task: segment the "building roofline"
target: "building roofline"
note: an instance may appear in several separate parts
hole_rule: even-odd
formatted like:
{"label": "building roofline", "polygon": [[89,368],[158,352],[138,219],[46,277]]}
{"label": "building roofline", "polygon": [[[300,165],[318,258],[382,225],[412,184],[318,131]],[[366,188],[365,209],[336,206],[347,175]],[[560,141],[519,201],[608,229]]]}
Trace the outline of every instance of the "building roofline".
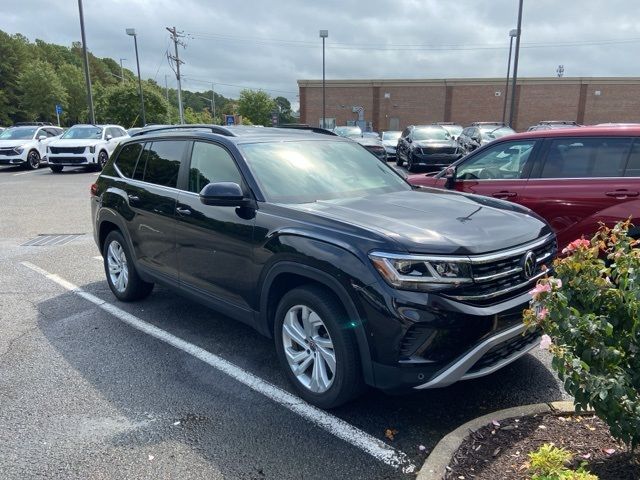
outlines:
{"label": "building roofline", "polygon": [[[461,78],[439,79],[333,79],[325,81],[325,85],[329,87],[371,87],[420,86],[444,86],[467,85],[487,85],[504,84],[506,78]],[[520,77],[516,80],[518,85],[549,84],[549,83],[570,85],[581,84],[623,84],[640,85],[640,77]],[[298,79],[298,87],[309,87],[313,88],[322,87],[322,79]]]}

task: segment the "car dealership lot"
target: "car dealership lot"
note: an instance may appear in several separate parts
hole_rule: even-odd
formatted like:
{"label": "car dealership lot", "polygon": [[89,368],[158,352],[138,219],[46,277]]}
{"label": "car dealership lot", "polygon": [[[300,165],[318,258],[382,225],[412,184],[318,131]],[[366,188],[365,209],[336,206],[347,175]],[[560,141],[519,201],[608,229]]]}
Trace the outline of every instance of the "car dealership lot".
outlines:
{"label": "car dealership lot", "polygon": [[[0,312],[0,444],[4,446],[0,467],[6,478],[26,478],[46,474],[69,478],[402,478],[410,464],[420,467],[426,455],[418,450],[421,444],[429,451],[442,436],[474,416],[510,406],[562,399],[561,388],[549,367],[549,355],[537,349],[513,364],[485,378],[406,396],[390,396],[372,389],[355,402],[325,414],[315,409],[298,408],[303,403],[278,394],[292,391],[278,364],[272,341],[245,326],[158,287],[146,301],[128,304],[117,302],[108,288],[91,232],[89,188],[96,174],[72,168],[54,176],[48,168],[29,172],[12,167],[0,168],[0,197],[3,209],[0,218]],[[64,245],[20,246],[41,234],[83,234]],[[131,318],[159,335],[154,337],[122,321]],[[227,361],[238,369],[223,374],[220,361]],[[83,296],[68,290],[75,285],[90,295]],[[385,429],[397,430],[393,441],[385,437]],[[387,454],[407,459],[399,466]],[[250,388],[257,383],[260,387],[274,385],[276,390]],[[193,355],[206,351],[208,361]]]}

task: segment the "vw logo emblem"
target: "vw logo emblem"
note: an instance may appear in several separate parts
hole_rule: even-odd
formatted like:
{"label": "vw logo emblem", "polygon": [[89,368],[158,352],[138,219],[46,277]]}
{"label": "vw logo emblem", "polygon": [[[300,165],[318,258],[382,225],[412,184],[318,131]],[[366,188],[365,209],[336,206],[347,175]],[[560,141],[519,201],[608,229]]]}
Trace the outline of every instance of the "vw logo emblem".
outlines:
{"label": "vw logo emblem", "polygon": [[536,271],[537,261],[535,254],[532,251],[528,251],[524,257],[523,264],[522,269],[523,267],[523,275],[525,279],[530,279],[534,276]]}

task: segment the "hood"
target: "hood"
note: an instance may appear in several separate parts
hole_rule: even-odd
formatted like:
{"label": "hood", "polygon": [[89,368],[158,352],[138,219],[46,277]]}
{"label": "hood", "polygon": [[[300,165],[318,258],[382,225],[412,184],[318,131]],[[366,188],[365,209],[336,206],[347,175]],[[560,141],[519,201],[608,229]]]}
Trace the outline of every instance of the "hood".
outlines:
{"label": "hood", "polygon": [[59,147],[81,147],[94,146],[105,141],[98,139],[59,139],[51,142],[48,146]]}
{"label": "hood", "polygon": [[432,254],[452,254],[463,255],[487,253],[501,250],[532,241],[552,231],[545,222],[522,207],[490,198],[435,189],[427,188],[420,190],[398,192],[380,195],[347,199],[320,201],[314,203],[285,206],[377,232],[396,242],[400,249],[413,253]]}
{"label": "hood", "polygon": [[13,148],[32,143],[34,142],[34,140],[28,139],[9,139],[5,140],[0,140],[0,148]]}

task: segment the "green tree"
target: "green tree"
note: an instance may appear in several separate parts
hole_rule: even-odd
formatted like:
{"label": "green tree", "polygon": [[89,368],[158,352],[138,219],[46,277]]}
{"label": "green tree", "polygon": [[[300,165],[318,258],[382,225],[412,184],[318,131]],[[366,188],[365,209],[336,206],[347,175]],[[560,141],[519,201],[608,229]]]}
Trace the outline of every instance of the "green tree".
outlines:
{"label": "green tree", "polygon": [[[101,93],[97,103],[100,109],[98,116],[100,122],[119,124],[126,128],[137,126],[143,126],[140,111],[140,100],[137,85],[131,82],[124,85],[109,86]],[[143,87],[146,119],[147,123],[154,123],[163,124],[167,122],[168,105],[165,99],[157,89],[143,82]]]}
{"label": "green tree", "polygon": [[286,123],[294,123],[295,120],[292,114],[291,105],[287,98],[279,96],[274,99],[279,111],[279,124]]}
{"label": "green tree", "polygon": [[276,110],[276,104],[266,92],[246,89],[241,91],[238,103],[238,113],[256,125],[271,126],[271,115],[272,111]]}
{"label": "green tree", "polygon": [[50,64],[39,60],[35,60],[27,64],[18,78],[18,86],[21,92],[19,100],[19,105],[29,120],[53,121],[55,118],[55,105],[59,103],[65,104],[68,98],[67,93],[63,86],[54,69]]}
{"label": "green tree", "polygon": [[18,75],[22,70],[22,66],[25,61],[30,58],[28,51],[28,40],[24,37],[20,35],[10,35],[4,32],[0,31],[0,125],[6,125],[10,124],[17,119],[26,119],[26,116],[20,114],[18,106]]}
{"label": "green tree", "polygon": [[87,102],[86,89],[83,72],[79,67],[69,63],[64,63],[58,70],[58,76],[67,93],[67,102],[63,104],[64,110],[64,116],[69,124],[81,123],[82,121],[86,121],[87,109]]}

